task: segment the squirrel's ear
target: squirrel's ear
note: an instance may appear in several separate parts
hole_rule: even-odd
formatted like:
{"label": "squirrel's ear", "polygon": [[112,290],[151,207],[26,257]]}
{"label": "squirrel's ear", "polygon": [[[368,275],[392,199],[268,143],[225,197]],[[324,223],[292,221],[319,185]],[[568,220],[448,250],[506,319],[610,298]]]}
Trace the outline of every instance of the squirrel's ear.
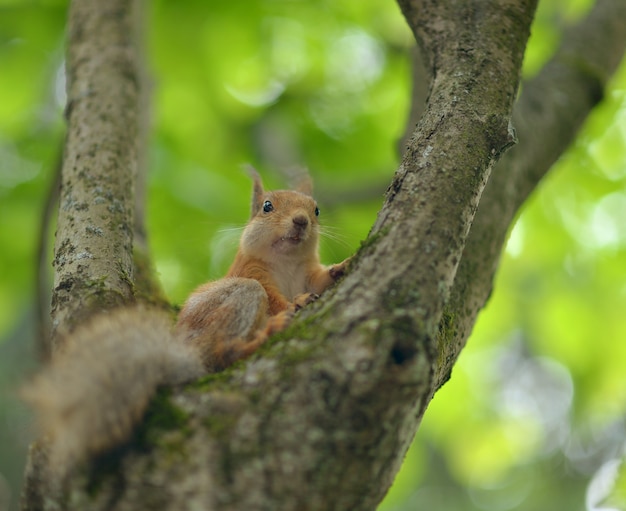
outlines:
{"label": "squirrel's ear", "polygon": [[284,170],[282,172],[287,179],[287,181],[291,190],[299,192],[312,197],[313,187],[313,183],[307,168],[302,166],[295,166]]}
{"label": "squirrel's ear", "polygon": [[302,169],[302,168],[292,173],[292,181],[294,185],[293,189],[306,195],[312,196],[313,190],[313,181],[306,168]]}
{"label": "squirrel's ear", "polygon": [[296,187],[296,191],[297,191],[309,196],[312,196],[313,192],[313,182],[311,177],[307,173],[307,175],[302,176]]}
{"label": "squirrel's ear", "polygon": [[260,176],[258,172],[251,165],[247,165],[246,170],[252,179],[253,181],[253,190],[251,206],[251,218],[255,216],[261,208],[263,203],[264,197],[264,190],[262,181]]}

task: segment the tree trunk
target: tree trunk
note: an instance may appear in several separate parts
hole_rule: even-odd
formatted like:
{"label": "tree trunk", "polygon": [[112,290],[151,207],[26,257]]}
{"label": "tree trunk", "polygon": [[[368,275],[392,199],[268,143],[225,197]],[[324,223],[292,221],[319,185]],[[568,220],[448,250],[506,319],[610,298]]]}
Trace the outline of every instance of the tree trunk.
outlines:
{"label": "tree trunk", "polygon": [[[347,277],[335,288],[302,312],[291,328],[243,364],[190,385],[161,392],[130,443],[85,468],[63,487],[53,486],[36,468],[45,450],[33,456],[24,501],[26,509],[159,510],[203,509],[374,510],[391,484],[431,397],[447,378],[488,295],[507,230],[519,206],[571,140],[588,111],[601,98],[603,87],[621,59],[626,41],[626,3],[621,0],[600,0],[588,18],[564,37],[563,46],[538,77],[523,87],[514,118],[520,144],[495,163],[514,140],[510,122],[524,52],[536,0],[399,0],[402,9],[420,45],[431,79],[428,102],[367,241],[363,244]],[[114,43],[116,86],[106,87],[113,94],[103,113],[92,112],[84,103],[100,103],[92,95],[99,88],[70,82],[70,128],[64,170],[61,215],[66,208],[75,219],[60,224],[56,256],[57,284],[65,313],[56,317],[60,328],[76,321],[90,305],[71,293],[89,265],[88,282],[105,282],[112,287],[98,292],[124,302],[131,298],[133,270],[129,241],[132,212],[129,179],[134,174],[136,146],[124,149],[124,142],[136,140],[136,92],[135,74],[121,36]],[[81,53],[80,36],[97,38],[99,33],[79,11],[101,9],[112,34],[127,32],[126,2],[102,4],[94,0],[74,3],[70,26],[70,68],[97,70],[108,61],[99,53]],[[79,113],[98,115],[108,123],[97,138],[121,146],[85,144],[71,135],[74,124],[83,125]],[[102,270],[96,264],[93,245],[101,237],[120,253],[103,253]],[[111,220],[97,226],[88,215],[103,197],[102,214]],[[116,115],[130,115],[124,127],[116,126]],[[76,199],[79,185],[91,199]]]}
{"label": "tree trunk", "polygon": [[138,158],[139,80],[134,47],[132,7],[136,2],[108,1],[71,1],[68,24],[67,81],[68,87],[66,114],[69,123],[62,170],[61,192],[54,260],[55,275],[52,301],[53,343],[96,310],[121,305],[132,300],[134,276],[133,254],[134,198]]}

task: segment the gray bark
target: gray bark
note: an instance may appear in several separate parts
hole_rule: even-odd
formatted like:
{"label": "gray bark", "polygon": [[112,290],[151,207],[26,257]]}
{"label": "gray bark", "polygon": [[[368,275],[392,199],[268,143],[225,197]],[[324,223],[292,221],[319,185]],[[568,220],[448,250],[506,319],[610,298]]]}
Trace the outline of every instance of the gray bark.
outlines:
{"label": "gray bark", "polygon": [[68,102],[66,110],[68,128],[62,173],[61,193],[54,261],[55,273],[52,301],[53,341],[57,340],[98,308],[124,304],[132,300],[134,275],[132,253],[134,221],[133,216],[133,196],[138,156],[139,82],[133,38],[132,2],[120,1],[103,2],[89,1],[71,2],[69,13],[67,66]]}
{"label": "gray bark", "polygon": [[[509,125],[525,45],[535,5],[533,0],[482,1],[401,0],[400,5],[421,46],[431,77],[429,100],[369,238],[362,247],[348,276],[333,290],[303,312],[293,326],[245,363],[186,387],[161,393],[130,443],[77,474],[65,488],[44,488],[45,497],[27,509],[175,509],[296,509],[345,510],[374,509],[389,488],[431,397],[448,376],[488,295],[507,230],[519,206],[570,141],[585,116],[600,98],[604,85],[621,58],[626,40],[626,4],[621,0],[600,0],[588,18],[564,38],[563,46],[538,77],[524,87],[516,108],[515,122],[521,143],[493,166],[512,141]],[[125,296],[126,282],[108,266],[115,292]],[[62,283],[78,274],[77,265],[60,268],[69,276],[59,278]],[[80,177],[68,162],[67,187]],[[88,224],[67,234],[70,240],[83,235]],[[132,225],[130,207],[124,207],[124,225]],[[125,106],[125,88],[113,99]],[[64,308],[81,311],[83,303],[72,303]],[[126,236],[117,243],[128,251]],[[124,255],[124,273],[132,266]]]}

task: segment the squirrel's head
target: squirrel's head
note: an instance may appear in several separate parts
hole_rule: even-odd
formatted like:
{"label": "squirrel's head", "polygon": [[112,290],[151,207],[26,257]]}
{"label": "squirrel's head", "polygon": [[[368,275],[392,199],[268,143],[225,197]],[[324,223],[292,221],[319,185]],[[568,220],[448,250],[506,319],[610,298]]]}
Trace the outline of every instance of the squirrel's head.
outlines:
{"label": "squirrel's head", "polygon": [[310,195],[311,185],[309,180],[297,190],[265,191],[258,173],[252,170],[251,174],[254,181],[251,217],[243,232],[240,244],[240,249],[249,255],[270,261],[274,258],[282,255],[306,258],[317,255],[319,224],[318,220],[319,212],[316,201]]}

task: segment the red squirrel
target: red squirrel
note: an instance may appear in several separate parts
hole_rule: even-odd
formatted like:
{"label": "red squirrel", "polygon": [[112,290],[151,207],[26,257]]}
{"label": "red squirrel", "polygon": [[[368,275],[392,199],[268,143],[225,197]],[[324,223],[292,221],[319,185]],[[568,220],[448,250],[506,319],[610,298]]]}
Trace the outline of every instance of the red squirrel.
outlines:
{"label": "red squirrel", "polygon": [[260,178],[254,170],[252,176],[254,181],[251,217],[243,232],[235,260],[224,278],[201,285],[190,295],[182,309],[174,329],[164,313],[140,307],[119,309],[99,316],[80,327],[68,337],[50,364],[23,391],[23,397],[36,408],[42,428],[50,440],[50,455],[53,465],[59,473],[66,473],[74,465],[125,441],[143,415],[158,387],[191,381],[207,373],[221,370],[252,353],[273,333],[285,328],[296,310],[317,297],[345,272],[348,260],[330,267],[321,265],[318,258],[319,210],[310,193],[310,185],[304,185],[297,191],[265,192]]}
{"label": "red squirrel", "polygon": [[220,370],[241,358],[248,356],[260,346],[269,335],[283,329],[289,321],[293,312],[316,297],[344,274],[348,260],[329,267],[320,264],[318,252],[319,228],[317,202],[311,197],[310,180],[303,184],[298,191],[286,190],[265,192],[257,171],[250,170],[254,182],[251,217],[242,234],[236,256],[225,278],[202,285],[191,294],[180,313],[177,328],[185,337],[186,342],[198,349],[204,365],[208,371]]}

